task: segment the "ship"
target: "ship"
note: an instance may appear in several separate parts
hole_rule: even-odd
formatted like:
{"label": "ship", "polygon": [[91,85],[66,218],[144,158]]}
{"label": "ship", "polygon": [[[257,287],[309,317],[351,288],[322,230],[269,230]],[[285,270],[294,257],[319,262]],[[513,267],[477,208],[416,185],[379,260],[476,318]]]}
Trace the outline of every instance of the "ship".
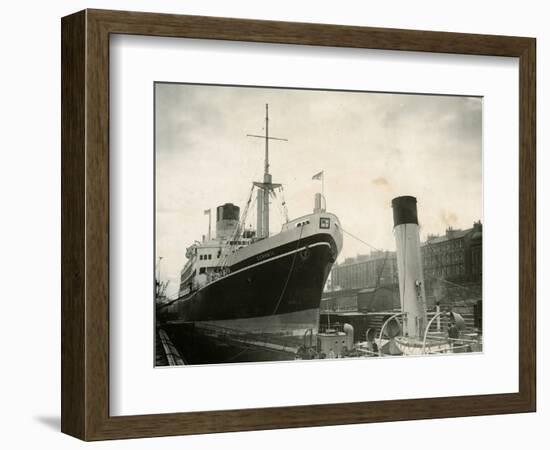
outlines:
{"label": "ship", "polygon": [[[180,284],[177,298],[164,307],[160,316],[172,323],[184,323],[250,334],[289,336],[302,336],[316,334],[319,326],[319,309],[323,290],[333,264],[341,251],[343,243],[343,231],[337,216],[327,211],[323,193],[315,193],[312,212],[292,220],[284,219],[279,233],[270,233],[270,202],[282,188],[281,184],[273,182],[269,167],[269,143],[273,140],[287,140],[269,136],[269,110],[266,104],[265,135],[247,135],[265,140],[265,154],[263,180],[252,182],[249,198],[242,215],[239,206],[229,203],[218,206],[215,212],[215,235],[211,237],[210,220],[208,234],[188,247],[185,254],[187,261],[180,274]],[[247,215],[255,205],[257,209],[255,230],[246,226]],[[210,210],[204,212],[211,218]]]}

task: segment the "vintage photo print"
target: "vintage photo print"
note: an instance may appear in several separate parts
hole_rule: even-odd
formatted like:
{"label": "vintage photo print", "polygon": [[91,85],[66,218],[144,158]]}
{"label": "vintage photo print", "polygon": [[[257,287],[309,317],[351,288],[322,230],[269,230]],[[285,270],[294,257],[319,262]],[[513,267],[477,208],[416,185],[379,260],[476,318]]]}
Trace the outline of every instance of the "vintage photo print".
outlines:
{"label": "vintage photo print", "polygon": [[156,82],[154,86],[155,156],[155,366],[165,366],[353,358],[381,358],[482,352],[482,316],[482,105],[482,97]]}

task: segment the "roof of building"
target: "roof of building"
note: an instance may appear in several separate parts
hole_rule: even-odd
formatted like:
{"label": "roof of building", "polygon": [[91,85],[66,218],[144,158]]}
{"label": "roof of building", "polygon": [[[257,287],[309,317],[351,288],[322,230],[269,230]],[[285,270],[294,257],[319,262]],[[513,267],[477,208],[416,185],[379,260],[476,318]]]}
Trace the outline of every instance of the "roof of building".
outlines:
{"label": "roof of building", "polygon": [[446,234],[441,236],[433,236],[428,238],[425,242],[421,243],[422,246],[436,244],[444,242],[455,239],[458,239],[463,237],[472,231],[472,229],[462,230],[455,230],[449,229],[451,230],[447,230]]}

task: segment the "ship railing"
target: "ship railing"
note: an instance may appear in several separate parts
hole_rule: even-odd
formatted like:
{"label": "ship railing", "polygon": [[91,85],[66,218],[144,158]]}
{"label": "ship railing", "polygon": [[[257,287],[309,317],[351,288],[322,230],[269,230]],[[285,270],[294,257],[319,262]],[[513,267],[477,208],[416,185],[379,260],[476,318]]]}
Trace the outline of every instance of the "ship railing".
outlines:
{"label": "ship railing", "polygon": [[356,350],[361,353],[367,356],[374,357],[378,357],[379,355],[378,351],[369,350],[369,349],[362,347],[356,347]]}
{"label": "ship railing", "polygon": [[429,350],[429,346],[424,348],[424,354],[436,354],[449,353],[449,349],[452,352],[458,352],[462,350],[466,350],[470,349],[470,352],[475,351],[471,349],[483,345],[480,339],[465,338],[463,337],[455,338],[451,338],[446,336],[438,335],[429,335],[429,340],[427,343],[434,345],[439,345],[450,344],[450,348],[444,348],[432,350]]}

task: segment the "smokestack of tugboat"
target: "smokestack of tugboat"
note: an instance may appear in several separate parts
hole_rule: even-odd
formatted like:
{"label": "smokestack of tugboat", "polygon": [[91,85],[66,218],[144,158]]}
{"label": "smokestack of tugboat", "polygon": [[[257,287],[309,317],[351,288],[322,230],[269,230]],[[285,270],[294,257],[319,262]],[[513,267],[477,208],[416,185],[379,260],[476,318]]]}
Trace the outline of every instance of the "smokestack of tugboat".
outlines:
{"label": "smokestack of tugboat", "polygon": [[422,338],[426,324],[426,309],[424,281],[420,247],[420,242],[416,198],[411,196],[403,196],[392,199],[394,226],[394,232],[396,243],[397,263],[400,297],[402,311],[406,313],[403,324],[403,334],[412,338]]}
{"label": "smokestack of tugboat", "polygon": [[239,222],[240,208],[232,203],[227,203],[217,207],[216,228],[216,239],[230,239],[234,233],[237,226]]}

